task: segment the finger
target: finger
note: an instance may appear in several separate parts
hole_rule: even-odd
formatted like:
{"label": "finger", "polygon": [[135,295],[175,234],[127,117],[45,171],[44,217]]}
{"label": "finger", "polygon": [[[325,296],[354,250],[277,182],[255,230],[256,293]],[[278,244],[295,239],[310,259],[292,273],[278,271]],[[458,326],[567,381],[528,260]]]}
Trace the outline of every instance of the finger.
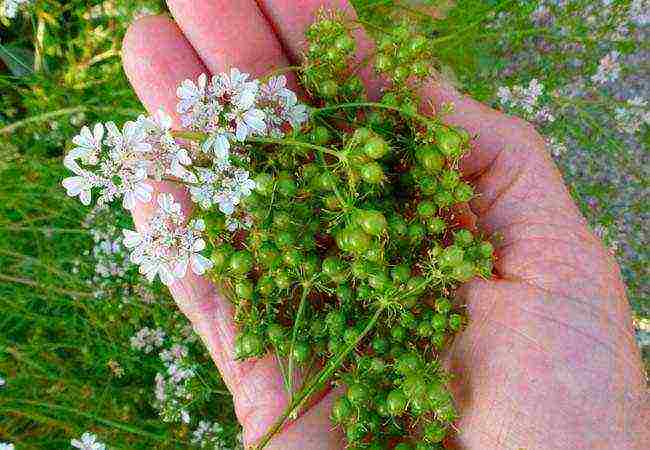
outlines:
{"label": "finger", "polygon": [[[234,342],[236,334],[231,305],[216,291],[214,286],[205,279],[190,273],[186,278],[173,284],[170,289],[180,308],[189,318],[204,341],[234,397],[236,411],[249,439],[257,439],[257,433],[263,432],[281,412],[286,403],[282,381],[276,365],[271,357],[251,362],[237,362],[234,358]],[[171,115],[174,111],[176,86],[183,80],[189,77],[194,78],[206,70],[199,58],[176,25],[166,17],[149,17],[135,22],[130,28],[124,41],[123,50],[124,66],[131,83],[147,109],[152,112],[162,106]],[[191,207],[183,188],[162,183],[156,186],[160,191],[173,192],[182,203],[186,212]],[[141,228],[153,211],[153,203],[142,207],[133,215],[137,225]],[[177,124],[179,118],[174,115]]]}
{"label": "finger", "polygon": [[254,0],[239,0],[234,2],[230,0],[168,0],[169,7],[177,23],[204,63],[212,73],[227,71],[232,67],[237,67],[259,77],[274,69],[285,67],[288,62],[280,43],[276,38],[270,25],[261,13]]}

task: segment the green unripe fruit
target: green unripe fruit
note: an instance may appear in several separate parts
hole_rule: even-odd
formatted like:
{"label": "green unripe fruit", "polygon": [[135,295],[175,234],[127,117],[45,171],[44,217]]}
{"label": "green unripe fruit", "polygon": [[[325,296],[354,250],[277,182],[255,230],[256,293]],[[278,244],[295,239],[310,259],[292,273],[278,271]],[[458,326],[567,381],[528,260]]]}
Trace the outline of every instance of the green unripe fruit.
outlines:
{"label": "green unripe fruit", "polygon": [[382,213],[377,211],[363,211],[359,213],[357,223],[364,231],[370,235],[374,236],[378,236],[382,234],[386,229],[388,225],[386,219]]}
{"label": "green unripe fruit", "polygon": [[350,95],[357,95],[363,93],[365,87],[362,81],[359,76],[353,75],[347,81],[344,86],[346,93]]}
{"label": "green unripe fruit", "polygon": [[375,290],[379,292],[384,292],[392,286],[392,282],[386,273],[381,272],[376,274],[372,274],[368,279],[370,286]]}
{"label": "green unripe fruit", "polygon": [[408,225],[402,216],[398,215],[393,215],[388,222],[388,226],[390,230],[390,232],[398,236],[403,236],[407,233],[408,229]]}
{"label": "green unripe fruit", "polygon": [[352,328],[347,328],[344,333],[343,336],[343,341],[347,344],[353,344],[356,340],[358,336],[358,333],[356,329]]}
{"label": "green unripe fruit", "polygon": [[410,266],[404,264],[393,267],[391,271],[391,275],[394,281],[399,284],[408,282],[410,278],[411,272]]}
{"label": "green unripe fruit", "polygon": [[362,280],[367,278],[370,273],[370,269],[369,265],[365,260],[361,259],[357,259],[352,263],[351,268],[352,273],[354,277]]}
{"label": "green unripe fruit", "polygon": [[453,205],[455,201],[453,194],[449,191],[445,190],[439,190],[435,195],[435,200],[436,204],[440,207],[447,207]]}
{"label": "green unripe fruit", "polygon": [[396,361],[395,369],[403,375],[407,375],[407,374],[420,371],[423,367],[421,358],[413,351],[409,351],[400,356]]}
{"label": "green unripe fruit", "polygon": [[418,223],[413,223],[408,226],[408,231],[407,229],[408,236],[413,243],[419,243],[423,239],[426,234],[425,228],[422,224]]}
{"label": "green unripe fruit", "polygon": [[247,357],[260,355],[264,350],[264,345],[262,339],[258,336],[252,333],[243,334],[238,341],[239,345],[236,349],[236,352],[239,357]]}
{"label": "green unripe fruit", "polygon": [[464,251],[460,247],[455,245],[451,245],[443,250],[439,262],[441,267],[454,267],[460,265],[463,261],[464,255]]}
{"label": "green unripe fruit", "polygon": [[389,347],[389,343],[386,339],[379,337],[375,337],[372,341],[371,345],[374,352],[381,355],[385,354],[388,351]]}
{"label": "green unripe fruit", "polygon": [[449,393],[442,384],[438,382],[434,382],[427,386],[427,398],[430,404],[433,409],[437,409],[446,402],[447,402],[450,394]]}
{"label": "green unripe fruit", "polygon": [[441,185],[446,189],[450,190],[456,187],[460,181],[460,175],[457,171],[453,170],[447,170],[443,172],[440,181]]}
{"label": "green unripe fruit", "polygon": [[233,252],[233,247],[227,244],[215,249],[212,253],[210,258],[214,265],[214,268],[219,271],[225,268]]}
{"label": "green unripe fruit", "polygon": [[291,231],[285,230],[286,231],[281,231],[277,233],[276,238],[276,243],[279,248],[285,249],[294,245],[296,238],[295,234]]}
{"label": "green unripe fruit", "polygon": [[291,224],[291,217],[288,213],[284,212],[277,212],[273,217],[273,225],[278,228],[283,229],[289,227]]}
{"label": "green unripe fruit", "polygon": [[359,383],[355,383],[350,385],[347,391],[346,395],[351,404],[355,405],[359,405],[366,402],[370,396],[370,392],[367,386],[363,384]]}
{"label": "green unripe fruit", "polygon": [[257,255],[258,261],[265,267],[271,267],[279,261],[280,257],[279,253],[274,245],[270,244],[263,244],[260,248]]}
{"label": "green unripe fruit", "polygon": [[235,252],[231,257],[229,264],[230,270],[236,274],[241,275],[248,273],[252,269],[253,265],[253,258],[251,254],[245,250]]}
{"label": "green unripe fruit", "polygon": [[331,256],[324,259],[322,263],[322,272],[327,276],[333,279],[338,278],[343,270],[344,266],[342,261],[338,258],[334,256]]}
{"label": "green unripe fruit", "polygon": [[374,293],[374,290],[367,284],[362,284],[357,287],[357,296],[358,298],[363,300],[367,300],[373,297]]}
{"label": "green unripe fruit", "polygon": [[418,416],[425,414],[431,410],[430,406],[424,397],[417,397],[412,399],[409,406],[410,410],[413,415]]}
{"label": "green unripe fruit", "polygon": [[421,337],[428,337],[432,335],[433,335],[434,331],[433,327],[430,322],[424,321],[423,321],[418,324],[416,331],[417,335]]}
{"label": "green unripe fruit", "polygon": [[247,280],[241,280],[236,283],[235,288],[235,293],[239,298],[246,299],[252,299],[254,290],[252,282],[246,279]]}
{"label": "green unripe fruit", "polygon": [[451,314],[449,318],[449,327],[454,331],[458,331],[462,326],[463,321],[461,316],[458,314]]}
{"label": "green unripe fruit", "polygon": [[443,347],[446,338],[444,333],[439,332],[435,332],[430,338],[431,343],[435,348],[440,349]]}
{"label": "green unripe fruit", "polygon": [[349,419],[353,412],[352,406],[347,398],[343,397],[339,397],[334,403],[331,414],[332,420],[336,423],[344,423]]}
{"label": "green unripe fruit", "polygon": [[336,39],[334,45],[336,49],[345,52],[350,52],[354,49],[355,45],[355,41],[347,34],[343,34]]}
{"label": "green unripe fruit", "polygon": [[294,268],[299,266],[303,263],[304,259],[302,252],[300,250],[293,248],[283,255],[283,260],[287,266]]}
{"label": "green unripe fruit", "polygon": [[274,184],[274,180],[272,176],[265,173],[261,173],[256,176],[254,180],[256,185],[255,190],[257,192],[261,195],[266,196],[264,197],[272,195]]}
{"label": "green unripe fruit", "polygon": [[456,419],[457,415],[455,408],[451,402],[447,402],[436,410],[436,414],[439,420],[446,423],[451,423]]}
{"label": "green unripe fruit", "polygon": [[439,217],[435,217],[430,219],[427,223],[427,227],[432,234],[439,234],[443,233],[446,229],[446,224],[444,220]]}
{"label": "green unripe fruit", "polygon": [[415,276],[410,279],[407,283],[406,287],[410,292],[412,294],[418,294],[422,292],[426,287],[425,279],[421,276]]}
{"label": "green unripe fruit", "polygon": [[398,327],[393,327],[391,330],[391,337],[394,341],[401,342],[405,339],[406,339],[408,332],[406,328],[401,326],[396,326]]}
{"label": "green unripe fruit", "polygon": [[404,310],[400,315],[399,324],[407,328],[412,328],[416,325],[417,321],[417,320],[413,312],[409,310]]}
{"label": "green unripe fruit", "polygon": [[436,443],[443,441],[447,433],[446,428],[440,424],[433,422],[425,426],[424,433],[424,439],[431,443]]}
{"label": "green unripe fruit", "polygon": [[434,174],[439,172],[443,168],[445,161],[444,156],[434,147],[430,145],[424,145],[416,148],[416,158],[428,173]]}
{"label": "green unripe fruit", "polygon": [[454,266],[452,273],[452,277],[457,280],[463,282],[469,281],[476,273],[476,269],[473,263],[468,261],[464,261],[458,265]]}
{"label": "green unripe fruit", "polygon": [[338,91],[338,83],[333,80],[328,80],[321,83],[318,87],[318,92],[325,98],[329,99],[333,98],[337,95]]}
{"label": "green unripe fruit", "polygon": [[296,183],[292,179],[286,178],[282,178],[284,179],[279,180],[277,184],[278,192],[282,195],[286,197],[291,198],[296,195],[298,189]]}
{"label": "green unripe fruit", "polygon": [[317,179],[316,177],[316,182],[317,188],[326,191],[331,191],[335,189],[339,182],[339,180],[336,176],[330,172],[323,172]]}
{"label": "green unripe fruit", "polygon": [[346,284],[339,284],[339,285],[336,290],[336,294],[340,301],[344,303],[346,302],[350,302],[354,297],[354,292],[352,288],[348,285]]}
{"label": "green unripe fruit", "polygon": [[381,358],[375,357],[370,360],[370,364],[369,369],[372,373],[379,374],[383,373],[386,368],[386,364],[385,363]]}
{"label": "green unripe fruit", "polygon": [[384,177],[384,173],[383,169],[379,163],[373,162],[369,162],[360,167],[360,174],[363,180],[371,184],[378,184],[382,181]]}
{"label": "green unripe fruit", "polygon": [[284,329],[280,324],[274,323],[268,326],[267,333],[270,341],[274,344],[276,344],[285,339],[285,335]]}
{"label": "green unripe fruit", "polygon": [[425,176],[420,179],[418,184],[421,190],[424,195],[432,195],[436,193],[438,187],[438,183],[436,179],[431,176]]}
{"label": "green unripe fruit", "polygon": [[331,335],[340,336],[343,332],[346,324],[346,320],[344,315],[340,312],[336,311],[330,311],[327,315],[325,321],[328,329]]}
{"label": "green unripe fruit", "polygon": [[437,312],[441,314],[446,315],[450,312],[451,308],[451,303],[448,299],[444,298],[438,298],[435,302],[435,308]]}
{"label": "green unripe fruit", "polygon": [[312,254],[308,254],[303,260],[301,267],[303,273],[306,277],[310,277],[320,270],[320,259],[318,255]]}
{"label": "green unripe fruit", "polygon": [[472,187],[468,184],[464,182],[460,182],[454,190],[454,196],[457,201],[461,203],[465,203],[470,201],[474,196],[474,191]]}
{"label": "green unripe fruit", "polygon": [[435,446],[422,442],[418,442],[415,447],[415,450],[434,450],[441,449],[441,447]]}
{"label": "green unripe fruit", "polygon": [[328,128],[324,126],[317,126],[312,129],[309,137],[312,142],[317,145],[324,145],[328,143],[331,138],[331,134]]}
{"label": "green unripe fruit", "polygon": [[485,258],[490,258],[492,255],[494,250],[493,246],[490,242],[486,241],[482,241],[479,247],[479,251],[481,255]]}
{"label": "green unripe fruit", "polygon": [[317,164],[313,163],[305,164],[302,168],[302,177],[306,180],[311,179],[320,174],[320,169]]}
{"label": "green unripe fruit", "polygon": [[272,276],[268,275],[260,277],[258,281],[256,286],[257,290],[261,295],[266,296],[271,294],[275,288],[275,283]]}
{"label": "green unripe fruit", "polygon": [[363,423],[357,422],[348,425],[346,429],[346,435],[347,441],[353,443],[362,440],[366,436],[367,432]]}
{"label": "green unripe fruit", "polygon": [[470,231],[465,229],[461,229],[454,233],[454,243],[463,247],[469,246],[473,241],[473,236]]}
{"label": "green unripe fruit", "polygon": [[392,390],[388,395],[386,400],[386,404],[389,414],[393,416],[400,416],[405,412],[407,404],[407,400],[406,396],[402,390]]}
{"label": "green unripe fruit", "polygon": [[297,342],[294,346],[292,354],[294,359],[299,363],[302,364],[307,362],[311,354],[311,350],[309,345],[303,342]]}
{"label": "green unripe fruit", "polygon": [[447,325],[447,319],[446,315],[440,313],[436,313],[433,317],[431,321],[431,324],[435,330],[439,332],[444,331]]}
{"label": "green unripe fruit", "polygon": [[422,397],[426,393],[427,387],[425,380],[421,376],[417,375],[412,375],[405,378],[402,384],[402,389],[407,396],[411,399],[418,397]]}
{"label": "green unripe fruit", "polygon": [[446,156],[459,156],[461,153],[461,139],[459,135],[455,131],[448,129],[441,129],[436,132],[436,139],[438,146],[443,154]]}
{"label": "green unripe fruit", "polygon": [[385,140],[378,136],[374,136],[369,138],[363,148],[363,150],[367,156],[373,159],[380,159],[389,152],[390,148]]}
{"label": "green unripe fruit", "polygon": [[421,201],[418,205],[417,210],[418,214],[423,217],[430,217],[436,214],[437,212],[437,207],[433,202],[429,201]]}
{"label": "green unripe fruit", "polygon": [[325,206],[328,210],[336,210],[340,209],[342,205],[341,204],[339,199],[336,195],[332,194],[331,194],[324,196],[323,202]]}
{"label": "green unripe fruit", "polygon": [[370,246],[372,242],[370,236],[363,231],[354,229],[355,230],[349,230],[347,234],[347,250],[353,253],[360,254],[364,253]]}
{"label": "green unripe fruit", "polygon": [[280,289],[286,289],[290,288],[292,284],[292,280],[290,275],[289,274],[289,273],[284,270],[279,270],[275,276],[275,280],[276,286]]}
{"label": "green unripe fruit", "polygon": [[362,144],[367,142],[373,135],[372,131],[370,129],[363,127],[356,129],[353,135],[353,139]]}

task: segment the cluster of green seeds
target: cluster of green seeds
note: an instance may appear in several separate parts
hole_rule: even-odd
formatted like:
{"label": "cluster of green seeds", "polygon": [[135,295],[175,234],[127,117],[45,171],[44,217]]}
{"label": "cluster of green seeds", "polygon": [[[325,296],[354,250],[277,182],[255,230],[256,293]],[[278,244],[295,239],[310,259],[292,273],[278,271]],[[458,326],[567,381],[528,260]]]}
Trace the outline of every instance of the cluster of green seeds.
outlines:
{"label": "cluster of green seeds", "polygon": [[[378,104],[365,101],[362,86],[349,64],[354,58],[355,44],[349,24],[335,15],[322,16],[307,32],[309,47],[301,76],[315,104],[308,127],[283,140],[265,139],[249,145],[250,169],[255,175],[256,189],[243,205],[253,221],[251,229],[230,233],[218,213],[207,216],[208,235],[214,247],[212,277],[230,293],[241,332],[236,343],[237,358],[261,357],[270,351],[278,355],[287,390],[293,393],[290,415],[294,415],[312,393],[334,385],[345,385],[345,394],[335,401],[331,414],[332,422],[342,429],[350,449],[435,449],[449,433],[457,414],[448,387],[450,376],[440,365],[439,354],[465,322],[461,307],[452,300],[456,287],[476,276],[488,277],[492,274],[493,246],[459,225],[454,207],[471,199],[475,192],[457,171],[458,161],[469,149],[469,134],[400,106],[416,95],[404,89],[405,70],[421,79],[430,73],[422,66],[427,41],[400,30],[379,40],[376,70],[390,72],[395,87],[388,86]],[[292,386],[294,370],[303,370],[304,385]]]}

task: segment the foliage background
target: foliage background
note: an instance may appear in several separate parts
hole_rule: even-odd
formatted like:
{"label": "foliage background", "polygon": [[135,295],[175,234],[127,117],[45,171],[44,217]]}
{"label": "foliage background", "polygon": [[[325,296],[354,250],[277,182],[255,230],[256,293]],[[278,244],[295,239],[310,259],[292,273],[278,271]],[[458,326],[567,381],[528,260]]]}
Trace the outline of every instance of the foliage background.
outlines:
{"label": "foliage background", "polygon": [[[119,54],[122,36],[134,17],[165,11],[159,0],[35,0],[14,19],[0,18],[0,295],[0,377],[7,381],[0,389],[0,442],[14,442],[18,449],[66,449],[71,439],[90,429],[113,449],[188,448],[199,420],[218,422],[224,429],[219,441],[225,446],[235,446],[237,428],[230,399],[203,348],[187,332],[187,324],[160,286],[148,286],[124,260],[122,251],[107,250],[105,242],[116,242],[120,227],[131,220],[118,210],[92,212],[66,197],[60,183],[65,173],[60,160],[80,126],[100,120],[125,121],[143,112],[121,69]],[[625,108],[627,99],[650,92],[650,48],[647,23],[641,26],[633,18],[633,1],[537,1],[479,0],[397,2],[377,0],[353,1],[362,19],[388,29],[406,15],[428,32],[439,59],[435,63],[442,75],[481,101],[524,116],[530,113],[498,99],[499,87],[527,86],[533,78],[543,84],[544,92],[535,98],[535,112],[547,108],[556,120],[536,120],[582,212],[619,259],[637,321],[639,342],[650,354],[650,284],[648,274],[648,197],[650,129],[641,117],[639,129],[633,132],[615,108]],[[188,360],[198,375],[187,384],[194,397],[185,405],[193,420],[188,425],[179,420],[163,421],[153,395],[155,375],[166,370],[156,351],[148,354],[131,347],[132,337],[144,326],[166,331],[165,346],[181,343],[189,348]],[[603,85],[590,81],[602,58],[614,50],[621,54],[619,78]],[[110,267],[120,275],[102,276],[97,266]],[[435,10],[436,20],[426,14]]]}

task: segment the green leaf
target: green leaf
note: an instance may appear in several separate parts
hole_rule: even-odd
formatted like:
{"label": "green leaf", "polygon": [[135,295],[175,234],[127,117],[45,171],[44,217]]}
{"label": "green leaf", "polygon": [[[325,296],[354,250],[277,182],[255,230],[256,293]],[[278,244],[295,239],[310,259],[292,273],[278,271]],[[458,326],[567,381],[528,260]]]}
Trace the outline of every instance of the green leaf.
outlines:
{"label": "green leaf", "polygon": [[27,49],[8,44],[7,46],[0,45],[0,58],[5,64],[13,75],[19,77],[23,77],[34,73],[34,55],[32,51]]}

